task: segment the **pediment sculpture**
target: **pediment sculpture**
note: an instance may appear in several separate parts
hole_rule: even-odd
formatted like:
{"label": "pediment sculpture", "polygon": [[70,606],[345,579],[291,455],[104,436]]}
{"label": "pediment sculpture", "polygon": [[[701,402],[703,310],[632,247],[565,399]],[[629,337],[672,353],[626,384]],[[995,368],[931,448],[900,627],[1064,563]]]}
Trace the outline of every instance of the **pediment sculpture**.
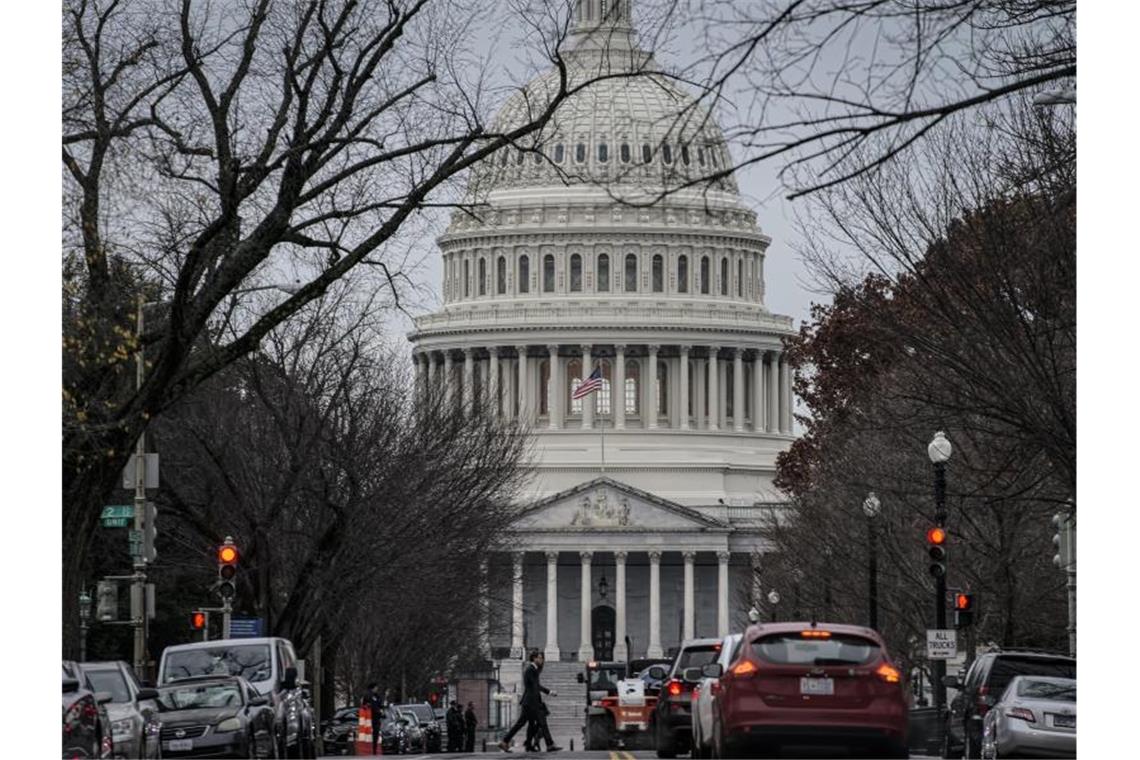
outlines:
{"label": "pediment sculpture", "polygon": [[605,490],[599,489],[593,499],[588,496],[583,496],[576,512],[571,522],[571,526],[623,527],[630,525],[630,507],[626,498],[621,497],[615,505],[610,501]]}

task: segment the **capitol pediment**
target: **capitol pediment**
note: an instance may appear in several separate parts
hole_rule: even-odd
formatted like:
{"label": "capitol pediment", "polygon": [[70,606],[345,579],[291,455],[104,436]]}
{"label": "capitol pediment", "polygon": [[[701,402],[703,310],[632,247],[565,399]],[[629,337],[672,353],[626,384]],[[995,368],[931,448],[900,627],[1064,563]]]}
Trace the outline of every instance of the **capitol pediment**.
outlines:
{"label": "capitol pediment", "polygon": [[724,530],[728,526],[697,511],[663,499],[609,478],[601,477],[543,499],[524,512],[511,528],[516,531],[527,532],[558,530],[593,531],[684,530]]}

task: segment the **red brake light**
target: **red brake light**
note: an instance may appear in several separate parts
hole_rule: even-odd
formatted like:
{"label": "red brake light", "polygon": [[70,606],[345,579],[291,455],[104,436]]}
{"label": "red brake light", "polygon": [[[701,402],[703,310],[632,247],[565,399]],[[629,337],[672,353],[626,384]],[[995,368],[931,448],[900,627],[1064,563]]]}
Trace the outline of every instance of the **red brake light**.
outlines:
{"label": "red brake light", "polygon": [[832,634],[830,631],[812,629],[810,630],[805,630],[801,631],[801,636],[805,638],[816,638],[823,639],[830,638]]}
{"label": "red brake light", "polygon": [[742,660],[731,668],[730,672],[735,676],[743,676],[752,674],[758,671],[757,666],[749,660]]}
{"label": "red brake light", "polygon": [[899,670],[888,664],[884,663],[876,670],[876,674],[888,683],[899,683],[901,678],[901,674]]}
{"label": "red brake light", "polygon": [[1012,708],[1007,711],[1007,715],[1012,718],[1018,718],[1032,723],[1036,722],[1035,717],[1032,711],[1026,708],[1016,707],[1018,708]]}
{"label": "red brake light", "polygon": [[677,696],[681,694],[683,689],[682,684],[679,680],[673,679],[667,685],[667,691],[670,696]]}

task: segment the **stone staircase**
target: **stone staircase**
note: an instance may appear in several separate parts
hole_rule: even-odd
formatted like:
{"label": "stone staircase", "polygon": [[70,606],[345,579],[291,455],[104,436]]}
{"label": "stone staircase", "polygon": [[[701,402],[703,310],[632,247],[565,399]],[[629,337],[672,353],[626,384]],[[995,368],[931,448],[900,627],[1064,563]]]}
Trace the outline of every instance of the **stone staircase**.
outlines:
{"label": "stone staircase", "polygon": [[544,700],[550,710],[548,722],[552,736],[557,744],[568,750],[572,738],[576,750],[582,749],[586,701],[586,686],[577,682],[577,675],[585,672],[585,663],[571,662],[555,662],[547,661],[544,666],[541,678],[542,685],[558,693],[556,697],[544,695]]}

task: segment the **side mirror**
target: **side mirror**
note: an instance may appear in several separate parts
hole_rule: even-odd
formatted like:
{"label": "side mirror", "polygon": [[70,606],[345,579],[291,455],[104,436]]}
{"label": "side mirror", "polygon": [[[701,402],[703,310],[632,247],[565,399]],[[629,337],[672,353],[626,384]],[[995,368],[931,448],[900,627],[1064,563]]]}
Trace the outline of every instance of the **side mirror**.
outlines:
{"label": "side mirror", "polygon": [[157,699],[159,695],[157,690],[152,688],[141,688],[136,695],[136,701],[144,701]]}
{"label": "side mirror", "polygon": [[667,676],[667,671],[659,665],[654,665],[647,670],[647,674],[651,679],[659,681],[664,680]]}
{"label": "side mirror", "polygon": [[707,678],[720,678],[723,674],[723,666],[719,663],[708,663],[702,669],[702,675]]}
{"label": "side mirror", "polygon": [[576,679],[579,684],[585,683],[585,678],[583,673],[578,673]]}
{"label": "side mirror", "polygon": [[683,679],[685,682],[694,683],[700,681],[703,675],[701,667],[690,667],[683,670]]}
{"label": "side mirror", "polygon": [[956,689],[960,688],[960,682],[957,676],[953,675],[946,675],[943,679],[943,685],[948,688],[952,688]]}
{"label": "side mirror", "polygon": [[72,678],[62,678],[62,693],[72,693],[78,690],[79,686],[79,680]]}
{"label": "side mirror", "polygon": [[291,690],[296,688],[297,682],[298,672],[295,667],[290,666],[285,669],[284,676],[282,684],[285,689]]}
{"label": "side mirror", "polygon": [[97,703],[100,704],[106,704],[112,701],[113,697],[112,692],[101,691],[99,692],[95,692],[94,696]]}

